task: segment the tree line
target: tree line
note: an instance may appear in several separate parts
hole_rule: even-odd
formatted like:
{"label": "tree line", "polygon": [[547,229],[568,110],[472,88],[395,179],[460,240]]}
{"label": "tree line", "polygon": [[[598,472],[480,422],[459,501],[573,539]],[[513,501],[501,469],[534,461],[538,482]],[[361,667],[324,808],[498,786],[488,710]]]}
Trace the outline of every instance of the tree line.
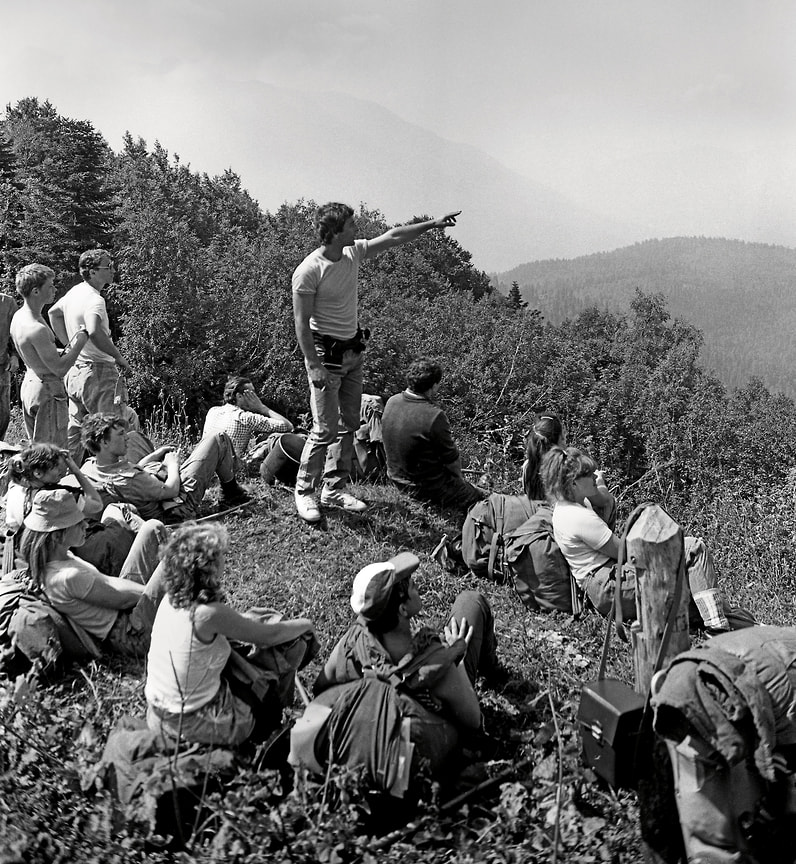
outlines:
{"label": "tree line", "polygon": [[[360,323],[372,330],[366,367],[366,390],[386,397],[402,389],[405,365],[417,354],[435,355],[446,368],[441,395],[466,458],[508,482],[522,457],[522,441],[536,411],[556,411],[567,421],[572,439],[587,447],[620,486],[676,502],[689,502],[720,480],[783,484],[796,455],[796,412],[792,400],[771,394],[757,379],[731,392],[700,364],[702,333],[689,323],[671,317],[663,295],[637,291],[622,312],[590,305],[550,322],[543,302],[525,304],[514,290],[509,300],[496,291],[454,238],[435,231],[364,264],[360,280]],[[133,404],[145,415],[165,403],[199,425],[208,406],[218,402],[225,377],[234,372],[251,376],[266,402],[295,419],[307,412],[305,372],[293,331],[290,280],[293,269],[317,243],[312,224],[315,202],[304,200],[284,204],[274,212],[263,211],[232,170],[213,177],[197,172],[157,142],[152,146],[128,133],[116,154],[88,121],[63,118],[49,102],[26,99],[7,107],[0,125],[0,284],[11,294],[16,269],[35,260],[55,268],[60,293],[79,280],[75,266],[80,252],[95,245],[109,249],[118,265],[117,282],[107,290],[114,337],[134,369],[128,381]],[[379,211],[361,205],[358,219],[363,236],[374,236],[388,227]]]}

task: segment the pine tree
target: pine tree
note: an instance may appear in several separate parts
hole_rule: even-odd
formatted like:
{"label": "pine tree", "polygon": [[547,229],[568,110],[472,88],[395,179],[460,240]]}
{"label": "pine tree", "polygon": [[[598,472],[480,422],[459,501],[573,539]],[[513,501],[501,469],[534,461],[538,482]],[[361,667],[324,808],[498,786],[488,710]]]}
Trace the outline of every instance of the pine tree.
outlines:
{"label": "pine tree", "polygon": [[517,281],[513,281],[507,297],[508,304],[512,309],[519,310],[528,306],[528,304],[522,298],[520,291],[519,286]]}

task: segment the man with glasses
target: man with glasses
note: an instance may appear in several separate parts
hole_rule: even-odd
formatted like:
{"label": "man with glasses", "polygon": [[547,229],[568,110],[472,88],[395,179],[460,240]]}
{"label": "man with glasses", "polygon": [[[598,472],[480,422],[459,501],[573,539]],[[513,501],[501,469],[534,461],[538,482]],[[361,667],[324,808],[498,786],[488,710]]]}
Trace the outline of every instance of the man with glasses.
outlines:
{"label": "man with glasses", "polygon": [[62,344],[67,345],[79,330],[85,329],[90,337],[73,368],[68,372],[65,380],[69,401],[68,447],[75,461],[80,464],[83,454],[81,431],[83,418],[89,414],[104,412],[123,417],[127,399],[127,389],[119,373],[129,371],[129,365],[111,339],[109,321],[105,301],[100,292],[113,282],[115,270],[111,257],[105,249],[90,249],[81,254],[79,261],[79,271],[84,281],[74,286],[56,303],[50,308],[48,315],[53,330]]}

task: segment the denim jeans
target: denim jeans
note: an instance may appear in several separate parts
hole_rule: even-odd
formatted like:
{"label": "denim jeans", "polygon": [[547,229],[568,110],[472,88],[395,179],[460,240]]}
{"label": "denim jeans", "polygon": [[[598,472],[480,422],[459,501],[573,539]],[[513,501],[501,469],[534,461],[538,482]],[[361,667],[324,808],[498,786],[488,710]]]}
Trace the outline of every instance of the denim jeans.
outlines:
{"label": "denim jeans", "polygon": [[67,394],[61,379],[54,375],[47,375],[41,378],[29,369],[24,377],[20,391],[25,426],[30,443],[51,443],[61,448],[67,448],[67,431],[68,417]]}
{"label": "denim jeans", "polygon": [[360,424],[360,407],[363,377],[363,353],[349,350],[344,353],[342,365],[339,371],[327,370],[327,384],[323,387],[316,387],[310,381],[310,401],[313,418],[313,426],[303,450],[296,482],[296,493],[301,494],[312,494],[319,490],[322,476],[327,489],[340,489],[346,485],[350,475],[354,453],[354,434]]}
{"label": "denim jeans", "polygon": [[114,362],[89,362],[80,360],[68,371],[65,379],[69,402],[68,447],[74,459],[81,465],[83,453],[81,438],[82,422],[86,415],[103,412],[123,416],[123,408],[128,399],[127,388],[120,376],[118,368]]}

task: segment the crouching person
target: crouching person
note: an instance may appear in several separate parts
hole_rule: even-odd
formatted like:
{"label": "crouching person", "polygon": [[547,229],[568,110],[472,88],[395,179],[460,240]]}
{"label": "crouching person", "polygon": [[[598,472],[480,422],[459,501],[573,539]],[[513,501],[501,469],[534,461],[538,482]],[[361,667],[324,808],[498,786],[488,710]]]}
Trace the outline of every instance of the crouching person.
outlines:
{"label": "crouching person", "polygon": [[152,573],[143,572],[141,548],[147,539],[144,533],[138,535],[121,570],[120,578],[105,575],[92,565],[73,554],[69,549],[82,545],[86,532],[84,514],[77,504],[72,491],[64,489],[42,490],[34,496],[30,513],[24,518],[24,529],[20,545],[20,554],[26,560],[34,586],[54,608],[114,652],[143,658],[148,650],[151,631],[161,593],[160,566]]}
{"label": "crouching person", "polygon": [[[166,594],[156,616],[149,653],[145,693],[148,705],[147,724],[151,730],[160,733],[166,742],[183,741],[232,746],[263,739],[280,724],[283,708],[292,701],[295,671],[311,660],[317,648],[313,624],[307,619],[279,620],[278,614],[263,622],[263,609],[242,614],[223,602],[221,588],[228,539],[220,526],[189,525],[177,531],[164,550],[161,565]],[[254,645],[255,651],[246,663],[229,642],[234,641]]]}
{"label": "crouching person", "polygon": [[350,603],[358,618],[335,646],[315,684],[316,703],[332,707],[328,723],[314,744],[314,754],[322,760],[329,752],[336,763],[365,766],[371,780],[384,791],[401,796],[421,762],[425,762],[433,775],[440,776],[462,743],[478,735],[481,725],[480,705],[473,686],[477,675],[488,675],[497,669],[492,612],[485,598],[477,592],[464,592],[457,597],[442,636],[427,626],[413,634],[411,622],[422,610],[422,601],[412,575],[419,565],[418,557],[404,551],[387,562],[368,564],[355,577]]}

